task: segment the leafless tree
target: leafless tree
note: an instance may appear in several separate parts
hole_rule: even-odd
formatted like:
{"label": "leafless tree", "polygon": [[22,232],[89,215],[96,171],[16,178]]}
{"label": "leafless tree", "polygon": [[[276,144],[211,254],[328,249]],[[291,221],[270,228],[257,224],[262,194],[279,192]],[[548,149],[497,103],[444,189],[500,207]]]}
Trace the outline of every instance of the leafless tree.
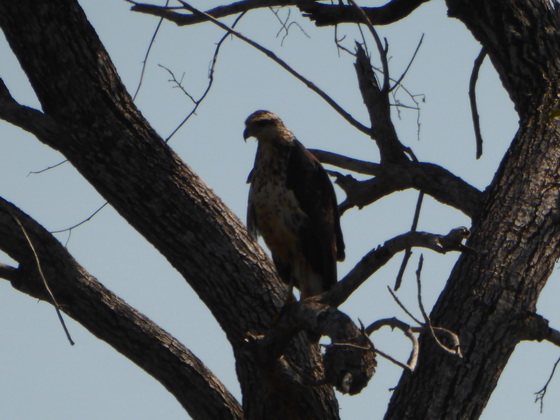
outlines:
{"label": "leafless tree", "polygon": [[[320,26],[361,23],[372,32],[381,61],[381,72],[376,73],[361,45],[353,51],[360,90],[370,117],[370,126],[361,125],[311,83],[305,82],[333,106],[353,126],[370,136],[380,148],[380,162],[363,162],[319,150],[315,153],[326,163],[371,176],[364,181],[335,173],[338,183],[347,196],[340,209],[366,206],[393,192],[413,188],[463,212],[473,221],[470,233],[461,227],[443,235],[412,231],[375,248],[329,292],[283,308],[288,293],[263,250],[249,238],[244,226],[159,136],[138,111],[103,46],[75,0],[45,2],[0,0],[0,25],[42,105],[41,112],[16,102],[5,84],[0,82],[0,118],[35,135],[39,141],[61,152],[122,217],[150,242],[191,285],[225,331],[234,353],[243,400],[240,404],[188,349],[105,288],[83,268],[53,236],[13,204],[0,199],[0,249],[12,257],[19,266],[0,266],[0,276],[24,293],[53,304],[156,378],[175,396],[193,418],[304,419],[335,419],[340,417],[333,387],[352,394],[366,385],[375,367],[375,350],[367,335],[378,326],[358,327],[337,307],[398,252],[418,246],[441,252],[461,251],[460,257],[433,310],[415,330],[400,326],[409,333],[421,332],[414,373],[405,370],[391,400],[385,418],[470,419],[479,417],[516,345],[523,340],[550,340],[558,345],[558,334],[535,310],[537,299],[560,255],[559,236],[560,137],[557,119],[560,65],[559,16],[556,4],[545,0],[447,0],[449,16],[460,20],[483,46],[519,114],[519,129],[491,184],[482,192],[440,166],[420,161],[399,141],[390,113],[390,93],[401,82],[388,76],[386,49],[374,28],[403,19],[428,0],[393,0],[381,7],[360,9],[353,1],[329,5],[309,0],[245,0],[201,13],[183,1],[173,8],[133,3],[132,10],[158,16],[180,25],[218,24],[231,33],[218,19],[264,7],[290,6]],[[301,331],[328,336],[334,341],[324,354]],[[269,56],[297,77],[302,77],[270,52]]]}

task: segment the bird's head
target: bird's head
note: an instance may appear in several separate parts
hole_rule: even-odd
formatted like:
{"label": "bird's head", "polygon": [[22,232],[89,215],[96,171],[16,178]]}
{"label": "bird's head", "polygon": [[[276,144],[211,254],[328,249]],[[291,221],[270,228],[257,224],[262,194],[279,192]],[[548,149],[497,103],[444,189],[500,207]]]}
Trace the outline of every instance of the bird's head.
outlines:
{"label": "bird's head", "polygon": [[261,110],[253,112],[246,120],[245,125],[246,127],[243,134],[245,141],[250,137],[254,137],[259,141],[266,141],[272,139],[281,137],[286,132],[288,132],[281,119],[275,114],[268,111]]}

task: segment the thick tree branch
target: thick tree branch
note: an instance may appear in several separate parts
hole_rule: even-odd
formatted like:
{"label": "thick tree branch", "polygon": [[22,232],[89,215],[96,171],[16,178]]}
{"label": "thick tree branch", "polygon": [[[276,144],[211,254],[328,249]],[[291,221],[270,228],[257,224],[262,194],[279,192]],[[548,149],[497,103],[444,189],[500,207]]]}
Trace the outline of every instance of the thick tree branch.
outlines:
{"label": "thick tree branch", "polygon": [[12,97],[8,89],[1,78],[0,81],[0,118],[40,138],[47,139],[52,139],[53,136],[58,136],[63,135],[64,130],[50,117],[35,109],[21,105]]}
{"label": "thick tree branch", "polygon": [[[332,5],[310,1],[300,1],[298,6],[305,16],[316,23],[317,26],[328,26],[343,23],[365,23],[364,18],[361,14],[356,11],[354,7],[341,4],[336,5]],[[422,4],[430,0],[392,0],[383,6],[370,8],[364,7],[363,10],[373,25],[386,25],[397,22],[410,14]]]}
{"label": "thick tree branch", "polygon": [[321,162],[359,173],[376,176],[375,178],[364,181],[359,181],[350,176],[335,174],[338,185],[347,193],[347,198],[341,205],[341,210],[345,211],[354,207],[362,208],[389,194],[409,188],[413,188],[423,192],[443,203],[458,209],[473,219],[481,209],[484,196],[482,192],[438,165],[420,162],[410,162],[382,165],[351,158],[330,152],[314,149],[312,152]]}
{"label": "thick tree branch", "polygon": [[[194,418],[221,418],[238,419],[242,418],[241,408],[235,399],[199,359],[170,335],[104,287],[71,257],[65,248],[48,232],[16,207],[0,198],[0,249],[20,263],[19,269],[4,266],[0,267],[0,276],[10,281],[15,289],[52,304],[51,294],[45,288],[45,279],[62,310],[99,338],[105,341],[164,385]],[[41,262],[44,279],[37,269],[36,259]],[[17,221],[21,223],[29,239],[24,234]],[[34,246],[31,250],[29,240]]]}
{"label": "thick tree branch", "polygon": [[[246,331],[266,331],[286,299],[288,291],[279,279],[271,262],[256,242],[250,239],[243,224],[202,181],[162,140],[136,108],[98,37],[75,0],[39,3],[29,0],[15,2],[0,0],[0,26],[27,76],[42,106],[44,113],[68,130],[68,136],[54,136],[45,142],[63,153],[68,160],[115,209],[168,260],[189,283],[211,311],[232,345],[236,360],[243,397],[244,416],[250,418],[285,419],[292,408],[288,403],[290,399],[299,401],[298,409],[313,412],[326,419],[336,419],[339,415],[332,387],[311,387],[299,382],[297,377],[283,377],[284,401],[280,401],[272,390],[277,386],[276,377],[263,377],[251,356],[242,351]],[[302,365],[311,365],[319,355],[301,340],[291,345],[288,354]]]}
{"label": "thick tree branch", "polygon": [[[372,128],[369,134],[376,142],[379,148],[381,157],[381,164],[406,162],[408,159],[405,154],[406,149],[399,140],[391,118],[389,95],[389,75],[385,73],[383,87],[379,86],[376,76],[373,71],[370,61],[361,45],[356,44],[357,52],[355,66],[361,93],[370,118]],[[385,51],[381,50],[379,54],[383,55]]]}
{"label": "thick tree branch", "polygon": [[375,352],[373,345],[361,329],[356,326],[348,316],[337,309],[310,299],[286,305],[282,310],[270,331],[263,336],[257,337],[249,337],[249,342],[254,344],[253,350],[258,353],[258,359],[263,367],[269,365],[283,354],[288,344],[299,331],[306,331],[310,337],[328,336],[332,342],[327,348],[324,358],[324,382],[333,385],[341,392],[353,395],[359,393],[367,384],[373,375],[376,367]]}
{"label": "thick tree branch", "polygon": [[521,340],[540,341],[546,340],[560,348],[560,331],[549,326],[549,321],[540,315],[535,313],[529,312],[523,319],[522,327],[519,332]]}

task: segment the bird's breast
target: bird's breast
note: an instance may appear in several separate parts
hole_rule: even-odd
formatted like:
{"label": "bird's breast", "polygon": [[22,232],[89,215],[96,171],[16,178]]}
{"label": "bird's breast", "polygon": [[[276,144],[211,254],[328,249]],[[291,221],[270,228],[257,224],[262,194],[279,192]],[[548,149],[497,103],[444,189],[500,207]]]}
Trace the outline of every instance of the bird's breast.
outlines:
{"label": "bird's breast", "polygon": [[256,168],[255,175],[252,181],[250,194],[253,209],[255,213],[255,220],[257,229],[272,252],[280,257],[290,255],[297,251],[297,245],[298,233],[305,221],[306,215],[301,209],[297,199],[292,190],[286,187],[286,174],[282,169],[270,165],[265,167]]}

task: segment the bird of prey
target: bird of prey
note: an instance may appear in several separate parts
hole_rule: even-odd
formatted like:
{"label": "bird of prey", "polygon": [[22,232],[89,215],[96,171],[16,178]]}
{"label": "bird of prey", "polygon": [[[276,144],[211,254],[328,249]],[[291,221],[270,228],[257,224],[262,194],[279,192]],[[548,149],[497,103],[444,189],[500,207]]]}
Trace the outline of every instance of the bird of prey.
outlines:
{"label": "bird of prey", "polygon": [[247,224],[249,233],[254,239],[260,233],[271,252],[273,260],[281,279],[291,287],[295,286],[301,290],[301,299],[319,294],[327,290],[337,282],[336,260],[341,261],[345,258],[343,237],[341,230],[335,192],[326,172],[318,160],[297,140],[292,132],[287,129],[281,119],[273,113],[260,110],[250,115],[245,122],[244,140],[254,136],[259,141],[254,166],[249,176],[250,190],[249,194]]}

